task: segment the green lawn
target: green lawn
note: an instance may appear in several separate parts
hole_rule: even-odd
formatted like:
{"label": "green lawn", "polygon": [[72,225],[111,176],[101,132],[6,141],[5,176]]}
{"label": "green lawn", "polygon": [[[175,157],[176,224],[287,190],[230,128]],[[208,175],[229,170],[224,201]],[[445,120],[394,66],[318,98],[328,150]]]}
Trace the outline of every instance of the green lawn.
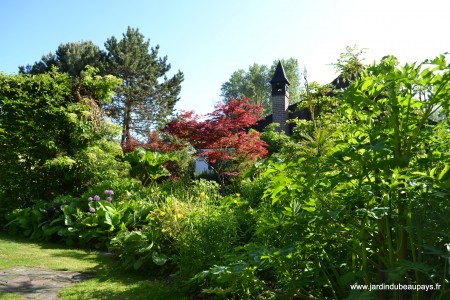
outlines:
{"label": "green lawn", "polygon": [[[60,293],[61,299],[131,299],[135,300],[142,299],[187,299],[176,288],[161,280],[150,279],[138,274],[126,271],[117,266],[113,259],[101,253],[77,249],[73,249],[57,244],[36,242],[18,237],[12,237],[0,232],[0,270],[16,266],[25,266],[47,268],[57,270],[66,270],[89,273],[95,275],[95,278],[77,284],[65,289]],[[7,295],[0,295],[0,299],[23,299],[9,294]]]}

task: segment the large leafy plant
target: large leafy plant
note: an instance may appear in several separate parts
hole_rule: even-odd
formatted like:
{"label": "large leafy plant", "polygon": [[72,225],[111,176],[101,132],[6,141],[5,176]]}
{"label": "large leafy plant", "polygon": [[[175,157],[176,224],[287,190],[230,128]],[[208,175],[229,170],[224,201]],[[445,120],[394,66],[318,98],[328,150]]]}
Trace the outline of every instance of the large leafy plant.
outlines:
{"label": "large leafy plant", "polygon": [[156,151],[148,151],[142,148],[137,148],[136,150],[130,153],[126,154],[125,160],[129,162],[132,168],[130,174],[132,176],[140,180],[145,187],[150,183],[156,180],[164,177],[168,177],[172,174],[163,166],[168,162],[177,160],[177,157],[172,153],[164,153]]}
{"label": "large leafy plant", "polygon": [[[449,131],[450,67],[443,55],[433,60],[401,66],[394,57],[385,57],[380,63],[367,67],[342,95],[334,121],[318,123],[308,138],[299,141],[298,150],[286,155],[278,155],[258,166],[259,180],[267,182],[264,198],[260,205],[253,242],[268,250],[259,256],[254,274],[269,274],[268,279],[258,278],[280,297],[352,298],[357,299],[364,297],[427,299],[432,298],[444,298],[449,294],[448,272],[449,254],[448,249],[450,225],[447,217],[449,212]],[[351,291],[350,285],[355,283],[376,284],[432,284],[436,291]],[[240,271],[232,268],[237,262],[235,256],[223,270],[230,274]],[[430,118],[439,108],[442,120],[434,123]],[[214,273],[211,268],[207,276],[219,279],[223,272]]]}
{"label": "large leafy plant", "polygon": [[[444,286],[440,295],[445,292],[447,260],[446,246],[450,225],[445,216],[450,209],[445,199],[449,194],[448,184],[449,146],[448,119],[449,114],[450,76],[449,66],[444,56],[418,64],[407,64],[400,67],[395,57],[384,57],[380,64],[371,66],[344,94],[345,102],[341,109],[342,116],[348,119],[348,125],[343,128],[335,154],[340,178],[348,177],[347,182],[353,186],[351,194],[343,190],[338,193],[349,198],[354,211],[359,214],[355,225],[360,228],[362,244],[358,254],[361,258],[364,282],[374,280],[375,273],[379,282],[440,283]],[[441,109],[446,118],[438,123],[432,121],[431,117],[437,109]],[[411,294],[415,298],[424,296],[417,292]]]}

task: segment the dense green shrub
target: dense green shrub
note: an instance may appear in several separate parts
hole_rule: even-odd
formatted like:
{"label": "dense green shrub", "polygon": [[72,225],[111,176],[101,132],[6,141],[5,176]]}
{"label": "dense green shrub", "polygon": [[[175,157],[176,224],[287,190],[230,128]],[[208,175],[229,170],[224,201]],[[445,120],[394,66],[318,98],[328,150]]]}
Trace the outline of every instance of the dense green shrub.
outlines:
{"label": "dense green shrub", "polygon": [[[188,279],[196,273],[211,266],[218,261],[223,261],[226,255],[236,244],[238,232],[238,223],[234,211],[228,207],[220,207],[220,185],[214,181],[194,180],[190,185],[180,182],[167,181],[162,184],[149,187],[154,200],[154,205],[152,210],[147,216],[145,225],[132,231],[128,230],[121,231],[112,241],[112,250],[118,254],[124,267],[155,272],[177,272],[179,279]],[[159,270],[154,268],[160,266]]]}
{"label": "dense green shrub", "polygon": [[115,78],[109,76],[103,77],[95,76],[95,70],[89,67],[79,80],[73,80],[66,74],[59,73],[55,70],[45,74],[35,75],[0,75],[0,144],[3,148],[0,152],[0,207],[4,210],[30,205],[35,199],[49,200],[61,194],[81,195],[87,188],[102,180],[119,176],[128,171],[125,165],[121,164],[116,158],[122,155],[118,144],[110,141],[117,134],[115,125],[104,122],[101,116],[101,102],[111,97],[113,88],[120,82]]}
{"label": "dense green shrub", "polygon": [[185,147],[178,150],[171,151],[171,155],[177,159],[172,160],[165,164],[165,166],[170,173],[173,180],[181,180],[187,182],[195,178],[195,156],[191,154],[195,151],[189,147]]}
{"label": "dense green shrub", "polygon": [[267,149],[270,155],[281,152],[284,149],[290,146],[293,142],[291,138],[283,131],[277,131],[277,129],[280,125],[277,123],[272,123],[266,127],[261,135],[262,140],[268,144]]}
{"label": "dense green shrub", "polygon": [[189,283],[194,286],[202,288],[199,294],[208,296],[213,295],[223,299],[275,299],[275,293],[267,288],[266,283],[257,276],[257,267],[249,264],[243,261],[238,261],[240,262],[225,266],[214,266],[196,275]]}
{"label": "dense green shrub", "polygon": [[[48,204],[42,201],[39,201],[32,206],[21,209],[16,209],[9,213],[6,218],[8,222],[5,226],[11,234],[22,234],[25,236],[30,236],[31,238],[38,239],[42,238],[44,235],[44,231],[41,225],[44,221]],[[50,222],[54,221],[52,219]]]}
{"label": "dense green shrub", "polygon": [[222,264],[225,260],[226,255],[231,251],[236,244],[237,240],[237,221],[232,210],[210,205],[199,206],[202,209],[195,209],[189,213],[181,231],[177,237],[177,247],[178,253],[175,260],[179,268],[180,274],[183,278],[189,278],[197,273],[210,267],[216,264]]}
{"label": "dense green shrub", "polygon": [[[265,190],[269,182],[268,178],[259,176],[256,176],[252,178],[247,177],[243,179],[240,184],[240,194],[242,198],[246,200],[251,207],[256,208],[260,205],[263,200]],[[258,167],[262,165],[258,164]]]}
{"label": "dense green shrub", "polygon": [[212,203],[219,204],[222,197],[220,190],[220,186],[215,180],[198,179],[187,181],[182,180],[178,181],[165,180],[159,184],[152,185],[151,189],[155,194],[163,197],[160,202],[164,202],[167,196],[171,196],[184,201],[197,202],[198,199],[205,200]]}

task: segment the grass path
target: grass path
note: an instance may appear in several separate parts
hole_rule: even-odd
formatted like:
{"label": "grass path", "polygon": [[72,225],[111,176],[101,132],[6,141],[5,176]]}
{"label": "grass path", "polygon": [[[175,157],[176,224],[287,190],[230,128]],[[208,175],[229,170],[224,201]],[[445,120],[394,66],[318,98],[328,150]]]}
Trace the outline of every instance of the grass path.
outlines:
{"label": "grass path", "polygon": [[[94,274],[95,278],[76,284],[61,291],[60,296],[61,300],[74,299],[131,299],[135,300],[144,299],[160,299],[164,300],[177,299],[187,299],[171,285],[159,280],[151,280],[141,275],[125,271],[116,265],[113,259],[101,253],[69,248],[58,244],[36,242],[18,237],[12,237],[0,232],[0,270],[18,266],[36,267],[57,270],[66,270]],[[23,298],[10,294],[0,294],[0,300]]]}

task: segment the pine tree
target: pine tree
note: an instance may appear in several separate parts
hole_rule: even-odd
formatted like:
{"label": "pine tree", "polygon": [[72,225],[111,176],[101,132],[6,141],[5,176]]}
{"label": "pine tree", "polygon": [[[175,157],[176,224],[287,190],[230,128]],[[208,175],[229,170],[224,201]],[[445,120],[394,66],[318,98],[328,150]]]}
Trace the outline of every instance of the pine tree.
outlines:
{"label": "pine tree", "polygon": [[52,67],[54,66],[58,67],[59,71],[66,73],[74,77],[80,77],[82,72],[85,68],[88,65],[99,68],[101,71],[103,68],[105,57],[105,53],[100,50],[98,46],[89,41],[82,41],[80,42],[71,42],[63,44],[60,44],[55,53],[51,52],[47,55],[43,55],[40,61],[34,63],[33,65],[21,66],[19,68],[20,73],[35,74],[42,74],[51,71]]}
{"label": "pine tree", "polygon": [[112,74],[123,80],[122,86],[117,89],[113,102],[106,105],[105,110],[112,119],[123,127],[122,144],[126,144],[130,141],[131,131],[139,135],[143,136],[172,113],[180,92],[183,74],[179,71],[168,80],[166,73],[170,71],[171,66],[167,61],[167,57],[158,57],[159,46],[150,49],[150,42],[138,30],[129,27],[121,40],[117,40],[114,36],[107,40],[105,44],[106,51],[102,51],[90,41],[72,42],[60,45],[56,51],[42,56],[41,60],[36,62],[32,65],[19,66],[20,73],[35,74],[48,73],[54,65],[62,72],[67,73],[73,77],[80,78],[87,65],[98,68],[102,75]]}
{"label": "pine tree", "polygon": [[167,57],[158,58],[159,44],[154,48],[150,48],[150,40],[144,40],[144,36],[136,29],[129,27],[121,40],[117,40],[114,36],[107,40],[105,46],[108,56],[107,73],[117,76],[123,80],[123,84],[118,89],[112,103],[106,107],[111,118],[121,125],[123,129],[121,143],[125,146],[131,139],[131,131],[140,135],[144,135],[153,127],[165,119],[173,110],[181,90],[181,83],[184,77],[183,73],[179,71],[168,80],[166,73],[172,68],[167,62]]}

